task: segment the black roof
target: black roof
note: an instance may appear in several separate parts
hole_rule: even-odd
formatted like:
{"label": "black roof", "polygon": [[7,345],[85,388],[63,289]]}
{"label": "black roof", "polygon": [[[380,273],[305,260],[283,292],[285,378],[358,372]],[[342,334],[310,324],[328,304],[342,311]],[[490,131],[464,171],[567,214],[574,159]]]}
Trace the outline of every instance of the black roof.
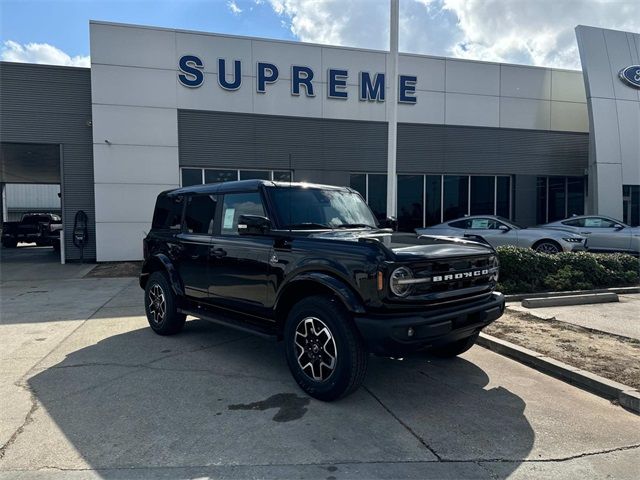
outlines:
{"label": "black roof", "polygon": [[242,180],[240,181],[230,181],[221,183],[205,184],[179,188],[163,192],[163,193],[172,195],[194,193],[209,194],[220,193],[237,192],[256,191],[262,186],[282,188],[291,188],[289,187],[340,190],[351,190],[350,188],[337,186],[317,184],[302,182],[286,182],[266,180]]}

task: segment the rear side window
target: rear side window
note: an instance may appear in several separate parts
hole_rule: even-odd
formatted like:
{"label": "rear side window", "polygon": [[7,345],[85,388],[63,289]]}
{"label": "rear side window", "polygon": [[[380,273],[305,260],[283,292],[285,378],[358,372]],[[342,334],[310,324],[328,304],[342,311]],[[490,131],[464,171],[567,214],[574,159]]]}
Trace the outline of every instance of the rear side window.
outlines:
{"label": "rear side window", "polygon": [[180,230],[183,206],[183,196],[176,196],[160,195],[157,200],[152,223],[152,229],[159,229]]}
{"label": "rear side window", "polygon": [[216,197],[211,195],[194,195],[189,197],[186,207],[184,223],[185,223],[185,228],[188,233],[212,235],[217,201]]}
{"label": "rear side window", "polygon": [[584,227],[584,219],[573,219],[575,220],[571,220],[562,222],[564,225],[574,227]]}
{"label": "rear side window", "polygon": [[457,221],[449,223],[449,226],[456,228],[464,229],[468,228],[468,220],[461,220]]}
{"label": "rear side window", "polygon": [[261,197],[258,192],[247,193],[225,194],[224,199],[222,218],[222,233],[227,235],[230,234],[237,234],[238,216],[245,214],[263,216],[265,215]]}

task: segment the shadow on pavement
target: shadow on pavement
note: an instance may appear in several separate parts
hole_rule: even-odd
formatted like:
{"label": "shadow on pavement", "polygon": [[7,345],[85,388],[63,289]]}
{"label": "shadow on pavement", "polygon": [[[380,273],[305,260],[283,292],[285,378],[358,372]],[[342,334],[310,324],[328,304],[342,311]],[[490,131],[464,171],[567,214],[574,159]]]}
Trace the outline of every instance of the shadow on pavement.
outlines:
{"label": "shadow on pavement", "polygon": [[[460,358],[448,361],[420,358],[402,362],[372,357],[365,387],[340,402],[324,403],[309,399],[297,388],[286,367],[281,345],[199,321],[190,321],[182,334],[174,337],[159,337],[146,328],[112,336],[68,355],[64,361],[35,375],[28,382],[38,401],[73,448],[60,446],[59,436],[39,434],[33,438],[43,443],[39,451],[45,465],[49,454],[59,468],[77,468],[77,455],[93,469],[165,467],[203,467],[215,465],[280,465],[313,464],[336,465],[355,462],[411,462],[447,460],[509,459],[514,470],[532,449],[534,433],[524,414],[525,401],[504,388],[487,388],[489,377],[479,366]],[[127,477],[127,471],[104,470],[102,477]]]}

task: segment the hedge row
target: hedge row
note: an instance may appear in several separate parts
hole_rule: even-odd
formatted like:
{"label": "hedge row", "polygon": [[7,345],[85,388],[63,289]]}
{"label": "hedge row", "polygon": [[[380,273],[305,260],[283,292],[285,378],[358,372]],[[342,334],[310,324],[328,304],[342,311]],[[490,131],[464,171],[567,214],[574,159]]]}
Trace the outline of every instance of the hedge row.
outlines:
{"label": "hedge row", "polygon": [[530,249],[507,246],[497,248],[500,264],[500,276],[498,289],[507,294],[552,291],[583,290],[635,285],[640,284],[640,259],[626,254],[596,254],[584,252],[574,253],[560,253],[555,255],[541,254]]}

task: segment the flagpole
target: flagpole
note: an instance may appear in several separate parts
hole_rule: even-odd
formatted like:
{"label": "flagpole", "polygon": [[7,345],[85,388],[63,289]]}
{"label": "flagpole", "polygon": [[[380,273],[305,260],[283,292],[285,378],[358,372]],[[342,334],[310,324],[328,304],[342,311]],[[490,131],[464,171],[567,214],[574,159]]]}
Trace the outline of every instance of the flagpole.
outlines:
{"label": "flagpole", "polygon": [[396,164],[397,142],[397,118],[398,96],[398,49],[399,27],[399,0],[390,0],[390,46],[387,76],[389,83],[389,97],[386,105],[388,128],[387,180],[387,217],[397,217],[397,183]]}

